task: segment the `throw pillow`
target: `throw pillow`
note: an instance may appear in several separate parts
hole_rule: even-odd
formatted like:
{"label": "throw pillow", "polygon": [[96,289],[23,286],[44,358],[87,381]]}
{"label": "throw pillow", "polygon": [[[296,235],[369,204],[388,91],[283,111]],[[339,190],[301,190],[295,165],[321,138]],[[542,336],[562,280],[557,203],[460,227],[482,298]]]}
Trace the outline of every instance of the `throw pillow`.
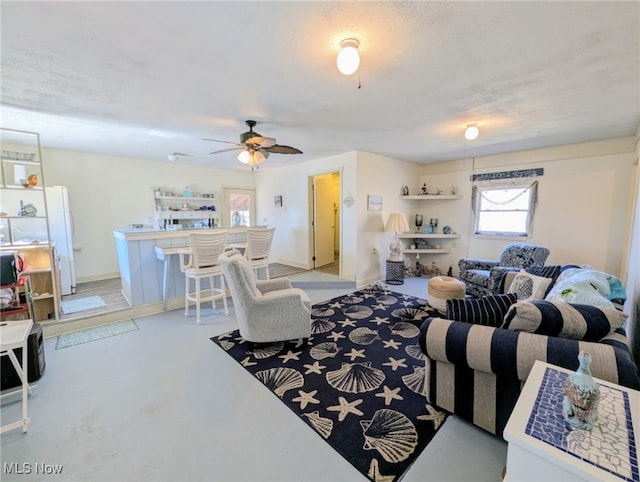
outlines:
{"label": "throw pillow", "polygon": [[535,300],[528,302],[518,302],[512,305],[505,317],[501,328],[558,337],[589,341],[598,341],[624,324],[627,315],[614,309],[602,308],[593,305],[575,304],[542,300]]}
{"label": "throw pillow", "polygon": [[517,296],[519,301],[527,301],[537,299],[543,299],[548,289],[552,282],[552,279],[534,275],[529,273],[525,269],[521,269],[514,279],[509,288],[507,293],[515,293]]}
{"label": "throw pillow", "polygon": [[501,295],[487,296],[475,299],[450,299],[446,301],[447,318],[453,320],[476,324],[492,326],[500,326],[511,305],[517,302],[517,294],[499,294]]}

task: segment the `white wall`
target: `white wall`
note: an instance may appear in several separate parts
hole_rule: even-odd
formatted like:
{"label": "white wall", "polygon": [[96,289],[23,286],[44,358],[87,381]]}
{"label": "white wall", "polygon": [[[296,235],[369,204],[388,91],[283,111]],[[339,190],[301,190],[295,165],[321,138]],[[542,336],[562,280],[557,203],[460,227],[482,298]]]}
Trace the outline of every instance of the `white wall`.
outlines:
{"label": "white wall", "polygon": [[67,186],[69,193],[69,201],[75,224],[74,245],[82,250],[75,253],[75,266],[79,282],[106,278],[119,275],[113,230],[126,227],[133,223],[152,225],[154,208],[153,187],[164,187],[178,191],[188,185],[194,191],[214,191],[219,210],[222,196],[222,187],[228,185],[254,188],[254,177],[250,171],[232,170],[193,166],[180,163],[158,162],[101,155],[90,153],[49,149],[43,149],[43,164],[46,184]]}
{"label": "white wall", "polygon": [[[500,155],[420,166],[365,152],[351,152],[287,167],[261,170],[257,172],[219,169],[105,156],[89,153],[42,149],[46,184],[68,186],[71,207],[76,221],[75,244],[83,249],[76,254],[76,268],[80,282],[118,275],[113,230],[134,223],[152,224],[153,188],[159,186],[180,190],[187,184],[194,190],[214,191],[219,205],[223,186],[255,187],[257,199],[257,222],[277,227],[272,254],[275,261],[308,268],[310,260],[309,213],[309,177],[317,174],[341,171],[341,202],[349,193],[356,201],[351,208],[341,205],[342,222],[341,249],[343,276],[362,285],[383,278],[392,234],[382,232],[390,212],[405,212],[411,228],[416,212],[439,219],[439,229],[448,224],[462,237],[452,243],[441,243],[452,247],[451,255],[434,256],[440,267],[446,270],[452,258],[456,269],[460,257],[497,257],[506,241],[471,237],[470,173],[541,167],[546,171],[540,179],[539,202],[530,241],[551,248],[550,263],[589,263],[598,269],[618,274],[625,255],[635,154],[633,137]],[[399,199],[401,186],[406,184],[414,194],[423,183],[448,191],[453,184],[464,197],[458,201],[408,201]],[[368,194],[383,196],[383,211],[367,212]],[[273,202],[273,195],[282,195],[284,207],[276,208]]]}
{"label": "white wall", "polygon": [[627,300],[625,304],[625,311],[629,316],[626,327],[631,348],[636,364],[640,369],[640,124],[636,132],[635,157],[635,172],[631,179],[634,185],[633,194],[630,198],[630,223],[628,251],[628,261],[624,279],[627,291]]}
{"label": "white wall", "polygon": [[[257,212],[258,222],[276,227],[271,257],[273,261],[305,268],[310,268],[311,249],[309,199],[309,177],[320,174],[340,171],[342,187],[341,200],[349,193],[355,198],[357,194],[356,173],[356,152],[350,152],[339,155],[285,167],[261,170],[258,174],[256,182]],[[356,218],[355,207],[349,208],[342,205],[342,233],[341,248],[343,278],[355,279]],[[273,200],[274,195],[283,195],[283,208],[275,208]]]}
{"label": "white wall", "polygon": [[[396,212],[402,212],[406,214],[411,227],[411,218],[409,218],[407,201],[400,199],[402,185],[409,185],[416,179],[418,172],[418,165],[366,152],[358,152],[358,193],[355,206],[358,215],[356,259],[357,267],[357,280],[359,285],[365,285],[385,278],[386,261],[394,234],[383,231],[390,214]],[[381,212],[368,211],[367,207],[368,195],[377,195],[383,197],[383,208]],[[372,254],[374,247],[377,251],[377,255]]]}
{"label": "white wall", "polygon": [[507,241],[500,239],[489,239],[473,235],[471,208],[471,174],[543,167],[544,175],[539,178],[538,202],[535,213],[532,234],[526,241],[550,248],[549,264],[579,263],[592,265],[596,269],[619,275],[627,244],[629,200],[632,187],[630,180],[634,171],[634,141],[631,137],[604,141],[563,146],[422,166],[421,171],[421,182],[426,182],[429,187],[457,185],[465,199],[439,207],[440,226],[448,224],[461,233],[461,239],[456,243],[454,268],[461,257],[496,259]]}

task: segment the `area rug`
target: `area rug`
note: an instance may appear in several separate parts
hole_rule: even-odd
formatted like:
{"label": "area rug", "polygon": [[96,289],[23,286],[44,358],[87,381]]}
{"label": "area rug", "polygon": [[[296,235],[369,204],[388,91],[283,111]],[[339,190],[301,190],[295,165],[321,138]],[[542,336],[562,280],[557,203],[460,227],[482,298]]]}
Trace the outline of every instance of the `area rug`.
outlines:
{"label": "area rug", "polygon": [[59,335],[56,344],[56,350],[59,349],[94,341],[138,330],[139,328],[134,320],[123,321],[87,329],[76,332]]}
{"label": "area rug", "polygon": [[425,317],[437,315],[427,307],[425,300],[389,291],[370,288],[312,306],[312,336],[307,348],[296,342],[282,342],[252,347],[241,338],[237,331],[210,338],[269,389],[359,471],[371,480],[398,481],[430,441],[446,417],[445,413],[437,410],[426,402],[424,356],[419,347],[419,328]]}
{"label": "area rug", "polygon": [[89,297],[81,298],[72,300],[62,301],[61,303],[61,307],[64,314],[69,314],[107,306],[103,299],[99,296],[91,296]]}

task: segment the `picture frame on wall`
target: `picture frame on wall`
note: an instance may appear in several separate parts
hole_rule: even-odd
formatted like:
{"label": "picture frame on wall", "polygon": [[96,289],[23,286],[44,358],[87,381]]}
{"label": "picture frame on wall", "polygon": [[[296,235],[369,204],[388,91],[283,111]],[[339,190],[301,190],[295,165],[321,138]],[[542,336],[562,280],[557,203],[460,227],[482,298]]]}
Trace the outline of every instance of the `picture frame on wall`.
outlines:
{"label": "picture frame on wall", "polygon": [[383,196],[375,195],[368,195],[368,201],[367,210],[370,211],[382,211],[383,205]]}
{"label": "picture frame on wall", "polygon": [[274,198],[274,203],[275,207],[281,207],[283,206],[283,202],[282,195],[275,195]]}

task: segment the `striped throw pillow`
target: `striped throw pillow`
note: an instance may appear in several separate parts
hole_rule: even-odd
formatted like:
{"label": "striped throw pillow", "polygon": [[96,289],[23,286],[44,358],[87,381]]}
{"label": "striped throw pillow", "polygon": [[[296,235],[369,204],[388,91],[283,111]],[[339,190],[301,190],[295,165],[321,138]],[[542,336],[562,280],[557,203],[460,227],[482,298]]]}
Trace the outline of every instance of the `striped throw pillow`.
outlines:
{"label": "striped throw pillow", "polygon": [[492,326],[496,327],[501,325],[509,307],[517,301],[517,296],[514,292],[513,294],[503,294],[491,296],[487,296],[475,299],[450,299],[446,301],[447,317],[449,319],[468,323]]}
{"label": "striped throw pillow", "polygon": [[591,305],[541,300],[518,302],[511,307],[505,317],[502,327],[512,330],[587,341],[598,341],[623,325],[628,315],[618,310]]}

